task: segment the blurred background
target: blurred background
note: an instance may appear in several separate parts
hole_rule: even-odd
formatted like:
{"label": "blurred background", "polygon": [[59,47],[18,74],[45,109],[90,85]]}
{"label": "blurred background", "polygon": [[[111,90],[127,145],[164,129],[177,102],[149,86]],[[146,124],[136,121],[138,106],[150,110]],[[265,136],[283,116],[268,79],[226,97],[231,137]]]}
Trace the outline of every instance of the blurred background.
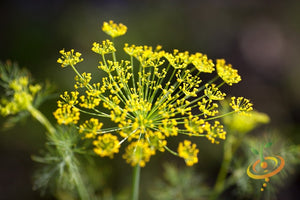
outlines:
{"label": "blurred background", "polygon": [[[94,41],[100,42],[108,37],[101,30],[103,21],[113,20],[125,24],[128,28],[128,33],[117,40],[122,48],[124,41],[130,44],[155,46],[162,45],[165,50],[170,51],[175,48],[181,51],[200,52],[207,54],[210,59],[223,58],[237,69],[242,77],[242,82],[231,87],[231,95],[248,97],[254,104],[256,110],[269,114],[271,122],[263,131],[274,129],[278,130],[282,136],[296,144],[300,144],[300,92],[299,88],[300,62],[300,1],[296,0],[281,1],[277,0],[191,0],[187,1],[179,0],[147,0],[143,1],[133,0],[106,0],[78,1],[56,0],[49,1],[37,0],[7,0],[0,3],[0,59],[3,63],[7,60],[17,61],[20,66],[28,68],[31,72],[36,81],[48,80],[56,85],[59,93],[73,86],[73,74],[70,70],[62,69],[56,61],[59,56],[59,50],[64,48],[68,50],[72,48],[82,53],[85,61],[81,66],[86,71],[94,71],[98,63],[97,59],[90,50]],[[28,119],[26,122],[15,128],[8,131],[1,131],[0,138],[0,199],[47,199],[51,197],[40,197],[39,191],[32,191],[32,173],[36,167],[30,156],[36,154],[44,145],[45,139],[40,125]],[[213,182],[220,163],[222,146],[208,147],[211,160],[206,160],[209,165],[198,168],[211,176]],[[285,194],[299,195],[300,183],[299,174],[297,170],[291,179],[278,195],[278,199],[285,199]],[[53,99],[46,102],[41,108],[54,122],[51,114],[55,109],[57,99]],[[146,178],[153,167],[160,164],[159,159],[168,159],[168,156],[158,156],[154,162],[147,165],[144,171]],[[122,160],[125,171],[131,168]],[[199,159],[204,161],[208,157]]]}

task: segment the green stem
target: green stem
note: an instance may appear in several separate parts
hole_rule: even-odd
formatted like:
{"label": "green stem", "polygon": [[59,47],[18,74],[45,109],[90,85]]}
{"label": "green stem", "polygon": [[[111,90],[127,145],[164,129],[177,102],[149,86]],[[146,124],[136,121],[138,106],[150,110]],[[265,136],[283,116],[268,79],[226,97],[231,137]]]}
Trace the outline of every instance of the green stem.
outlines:
{"label": "green stem", "polygon": [[138,164],[134,167],[133,172],[133,180],[132,189],[131,200],[138,200],[139,191],[139,187],[140,173],[141,168]]}
{"label": "green stem", "polygon": [[[212,200],[216,200],[223,191],[224,189],[225,181],[230,165],[232,158],[233,153],[232,150],[232,141],[226,141],[224,144],[224,155],[220,170],[219,171],[216,182],[214,188],[213,192],[210,199]],[[229,137],[228,139],[230,139]]]}
{"label": "green stem", "polygon": [[34,118],[38,121],[43,125],[44,125],[48,132],[52,135],[54,135],[56,132],[56,130],[48,120],[41,112],[31,105],[30,104],[27,108],[28,110]]}
{"label": "green stem", "polygon": [[225,183],[226,179],[230,166],[233,156],[240,145],[242,141],[243,137],[244,136],[236,137],[233,134],[229,136],[228,137],[224,143],[224,152],[223,159],[220,170],[218,174],[217,178],[212,195],[211,194],[210,200],[214,200],[218,199],[219,195],[226,189]]}

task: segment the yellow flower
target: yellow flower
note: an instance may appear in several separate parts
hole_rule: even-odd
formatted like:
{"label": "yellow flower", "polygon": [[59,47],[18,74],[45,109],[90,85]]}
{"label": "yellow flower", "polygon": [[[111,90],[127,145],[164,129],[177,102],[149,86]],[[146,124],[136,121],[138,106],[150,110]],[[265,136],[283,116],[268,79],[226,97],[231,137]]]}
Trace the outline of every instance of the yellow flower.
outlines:
{"label": "yellow flower", "polygon": [[208,122],[206,122],[198,117],[192,116],[192,114],[189,118],[184,120],[184,125],[186,129],[186,131],[190,134],[188,135],[194,136],[198,136],[203,134],[203,132],[208,130],[209,126]]}
{"label": "yellow flower", "polygon": [[[231,85],[240,81],[240,77],[235,69],[225,63],[225,59],[217,60],[216,71],[213,61],[204,54],[199,53],[191,54],[187,51],[180,52],[177,48],[171,53],[163,51],[160,45],[155,48],[146,45],[138,46],[125,44],[124,50],[128,55],[128,60],[117,60],[115,45],[109,40],[105,40],[101,43],[94,43],[91,50],[101,55],[98,68],[104,73],[101,79],[97,78],[95,83],[91,83],[91,74],[83,72],[81,76],[76,68],[72,67],[77,75],[75,89],[81,93],[80,103],[72,106],[81,106],[80,112],[97,117],[107,118],[117,126],[101,129],[101,133],[111,133],[118,134],[122,139],[119,144],[127,143],[123,157],[129,164],[144,166],[156,151],[168,151],[175,155],[183,157],[189,166],[197,162],[198,149],[187,140],[179,144],[178,153],[167,147],[167,141],[169,137],[174,137],[178,135],[183,135],[199,137],[205,137],[213,143],[218,143],[217,139],[225,139],[226,133],[220,123],[214,120],[224,117],[224,113],[220,114],[219,102],[224,100],[226,94],[221,91],[221,87],[226,83]],[[103,24],[103,31],[113,38],[125,34],[127,29],[124,25],[111,22]],[[94,137],[98,132],[97,125],[86,123],[78,128],[83,133],[85,128],[89,131],[86,137]],[[214,72],[219,75],[207,82],[200,75]],[[237,108],[236,103],[232,107],[240,112],[248,111],[243,104]],[[217,85],[218,76],[225,81]]]}
{"label": "yellow flower", "polygon": [[197,155],[199,151],[196,147],[196,144],[192,144],[191,141],[185,140],[184,139],[184,143],[180,142],[178,148],[178,152],[179,156],[183,158],[188,166],[192,166],[194,164],[198,162],[198,160]]}
{"label": "yellow flower", "polygon": [[87,73],[85,72],[79,77],[78,75],[74,76],[76,77],[74,78],[76,82],[74,88],[76,89],[86,87],[88,85],[92,78],[91,75],[91,73]]}
{"label": "yellow flower", "polygon": [[158,150],[162,152],[166,151],[165,150],[164,148],[167,144],[167,140],[166,142],[165,137],[161,132],[157,131],[156,132],[148,131],[147,135],[146,133],[146,138],[148,141],[150,145],[154,150]]}
{"label": "yellow flower", "polygon": [[157,67],[163,64],[165,60],[161,60],[165,53],[164,51],[160,51],[161,47],[162,46],[157,46],[154,52],[152,48],[153,47],[144,45],[145,46],[137,46],[133,45],[129,46],[126,42],[124,49],[125,52],[129,55],[134,57],[140,62],[143,67]]}
{"label": "yellow flower", "polygon": [[229,104],[233,109],[234,111],[239,113],[242,114],[247,114],[246,112],[252,111],[253,109],[253,104],[249,102],[251,101],[243,97],[237,97],[239,98],[233,97],[230,99],[232,100],[230,104]]}
{"label": "yellow flower", "polygon": [[70,94],[66,91],[62,94],[64,95],[60,95],[60,98],[64,100],[64,102],[60,101],[56,102],[58,103],[58,107],[62,107],[65,104],[72,106],[77,104],[78,102],[78,96],[79,92],[77,91],[71,91]]}
{"label": "yellow flower", "polygon": [[241,81],[241,77],[238,75],[238,71],[235,69],[233,69],[231,64],[225,64],[225,60],[223,59],[217,59],[217,62],[216,67],[218,75],[222,78],[224,82],[231,86],[233,83],[237,83]]}
{"label": "yellow flower", "polygon": [[80,118],[79,119],[80,114],[79,109],[75,108],[77,107],[72,107],[71,105],[65,104],[61,107],[60,107],[53,113],[55,118],[56,118],[58,123],[61,124],[69,124],[74,123],[72,124],[77,124],[77,123]]}
{"label": "yellow flower", "polygon": [[163,119],[162,122],[163,125],[161,126],[159,126],[159,130],[167,137],[172,136],[177,136],[178,134],[178,129],[177,124],[178,124],[176,120],[174,119]]}
{"label": "yellow flower", "polygon": [[211,141],[211,143],[217,143],[218,145],[219,141],[216,141],[217,137],[219,139],[225,140],[226,138],[226,133],[223,128],[223,124],[222,126],[219,121],[215,121],[214,125],[209,128],[207,132],[207,136],[206,134],[207,139]]}
{"label": "yellow flower", "polygon": [[155,151],[150,148],[148,143],[143,140],[138,140],[140,141],[132,142],[131,144],[127,146],[125,154],[123,156],[124,159],[126,159],[127,163],[131,164],[133,166],[139,165],[142,167],[144,167],[146,163],[147,162],[149,161],[151,156],[155,154]]}
{"label": "yellow flower", "polygon": [[[16,114],[21,111],[23,111],[27,109],[34,104],[34,102],[37,92],[39,92],[42,88],[42,86],[38,84],[32,85],[28,76],[22,76],[18,77],[15,77],[15,79],[9,80],[7,79],[3,82],[8,81],[6,86],[8,90],[7,94],[9,94],[7,98],[2,98],[0,102],[0,114],[4,116],[15,114]],[[2,71],[1,71],[4,78],[6,72]],[[1,75],[0,78],[2,78]]]}
{"label": "yellow flower", "polygon": [[94,152],[97,154],[102,157],[109,156],[107,157],[113,158],[114,154],[119,152],[119,149],[120,145],[118,140],[116,136],[109,134],[105,134],[101,136],[99,136],[97,140],[93,141],[94,147],[95,145]]}
{"label": "yellow flower", "polygon": [[192,63],[196,68],[199,72],[210,73],[211,73],[215,70],[214,68],[214,64],[212,60],[207,58],[207,55],[204,55],[200,53],[196,53],[196,54],[191,55],[191,59]]}
{"label": "yellow flower", "polygon": [[102,42],[102,45],[98,44],[100,43],[94,42],[93,44],[92,51],[94,51],[94,52],[99,54],[102,55],[110,53],[117,51],[116,50],[113,44],[114,43],[109,40],[106,40]]}
{"label": "yellow flower", "polygon": [[204,93],[209,99],[210,100],[223,100],[226,95],[226,94],[221,92],[215,84],[207,84],[205,85],[206,89],[205,88]]}
{"label": "yellow flower", "polygon": [[102,28],[102,29],[105,33],[109,35],[113,38],[124,35],[126,33],[127,29],[128,28],[124,25],[120,23],[121,24],[117,24],[115,23],[111,20],[108,22],[104,22]]}
{"label": "yellow flower", "polygon": [[73,66],[77,64],[78,63],[83,61],[83,58],[80,58],[81,54],[82,53],[76,52],[74,55],[74,49],[72,49],[69,51],[65,52],[65,50],[64,49],[59,52],[62,54],[61,58],[58,58],[57,62],[58,62],[59,64],[60,62],[62,67],[66,67],[70,65]]}
{"label": "yellow flower", "polygon": [[202,113],[205,119],[206,118],[208,117],[206,116],[214,116],[219,113],[218,109],[216,108],[218,108],[218,104],[217,103],[213,103],[213,101],[209,99],[203,98],[202,99],[202,100],[198,102],[199,107],[198,107],[199,109]]}
{"label": "yellow flower", "polygon": [[165,57],[169,62],[175,69],[183,69],[187,67],[191,62],[191,59],[188,52],[187,51],[183,52],[179,52],[176,48],[173,52],[173,54],[167,53],[164,54]]}
{"label": "yellow flower", "polygon": [[99,123],[98,119],[92,118],[88,120],[87,120],[81,125],[79,127],[79,133],[83,133],[85,134],[85,138],[94,138],[98,133],[99,135],[100,130],[103,125],[103,123]]}

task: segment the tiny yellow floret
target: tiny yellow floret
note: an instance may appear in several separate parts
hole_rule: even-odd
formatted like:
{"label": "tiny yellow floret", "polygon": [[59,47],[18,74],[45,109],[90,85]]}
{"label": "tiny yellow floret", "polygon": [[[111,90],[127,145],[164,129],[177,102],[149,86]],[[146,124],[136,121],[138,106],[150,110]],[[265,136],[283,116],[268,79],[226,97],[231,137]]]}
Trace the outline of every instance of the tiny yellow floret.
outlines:
{"label": "tiny yellow floret", "polygon": [[155,154],[155,151],[150,148],[148,143],[143,140],[139,140],[135,142],[133,142],[127,146],[125,154],[123,156],[124,160],[125,158],[128,164],[129,163],[133,166],[139,165],[142,167],[144,167],[146,163],[147,162],[149,161],[151,156]]}
{"label": "tiny yellow floret", "polygon": [[77,52],[76,51],[74,55],[74,49],[72,49],[69,51],[65,52],[64,48],[63,50],[60,51],[60,54],[62,54],[61,58],[58,58],[57,62],[62,64],[61,65],[62,67],[66,67],[70,65],[73,66],[77,64],[78,63],[83,61],[83,58],[80,58],[81,54],[82,53]]}
{"label": "tiny yellow floret", "polygon": [[127,27],[121,23],[117,24],[115,23],[111,20],[108,22],[104,22],[102,28],[102,29],[105,33],[109,35],[113,38],[124,35],[127,31]]}
{"label": "tiny yellow floret", "polygon": [[245,113],[253,110],[253,104],[249,102],[251,101],[243,97],[237,97],[239,98],[233,97],[230,99],[232,100],[230,104],[229,104],[233,109],[234,111],[239,113],[242,114],[247,114]]}
{"label": "tiny yellow floret", "polygon": [[85,138],[95,138],[96,135],[100,133],[100,130],[103,125],[103,123],[100,123],[97,118],[92,118],[88,120],[87,120],[81,125],[79,127],[79,133],[81,133],[85,134]]}
{"label": "tiny yellow floret", "polygon": [[199,151],[196,147],[196,144],[192,144],[191,141],[185,140],[184,139],[184,143],[180,142],[178,148],[178,152],[180,157],[184,158],[185,161],[187,166],[191,166],[198,162],[198,158],[197,155]]}
{"label": "tiny yellow floret", "polygon": [[102,42],[102,45],[96,42],[93,43],[92,51],[94,51],[94,52],[99,54],[102,55],[110,53],[117,51],[116,50],[113,44],[114,43],[109,40],[106,40]]}
{"label": "tiny yellow floret", "polygon": [[111,158],[113,158],[114,154],[119,152],[120,145],[118,139],[116,138],[118,137],[111,134],[105,134],[103,135],[98,137],[98,139],[93,141],[94,146],[95,144],[94,152],[100,156],[103,157],[107,156]]}
{"label": "tiny yellow floret", "polygon": [[223,59],[218,59],[216,60],[217,62],[216,67],[218,75],[222,78],[224,82],[231,86],[233,83],[237,83],[241,81],[241,78],[236,69],[233,69],[231,64],[225,64],[225,60]]}
{"label": "tiny yellow floret", "polygon": [[77,110],[77,108],[67,104],[65,104],[61,107],[57,108],[57,109],[53,114],[59,124],[77,124],[77,123],[80,118],[79,119],[80,113],[78,108]]}

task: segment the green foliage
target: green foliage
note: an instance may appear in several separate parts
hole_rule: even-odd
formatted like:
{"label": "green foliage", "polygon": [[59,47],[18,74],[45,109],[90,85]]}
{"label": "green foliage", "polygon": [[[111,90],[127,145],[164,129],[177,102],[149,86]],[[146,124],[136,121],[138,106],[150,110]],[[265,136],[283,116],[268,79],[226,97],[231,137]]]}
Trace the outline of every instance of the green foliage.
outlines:
{"label": "green foliage", "polygon": [[[37,162],[43,164],[41,168],[35,175],[34,189],[41,189],[44,193],[48,187],[54,191],[58,188],[69,190],[73,190],[75,187],[74,177],[72,177],[72,173],[70,173],[70,169],[74,168],[73,164],[74,165],[78,165],[78,161],[74,155],[74,152],[81,151],[75,145],[78,141],[78,134],[74,134],[75,129],[68,130],[64,127],[58,127],[55,135],[51,135],[50,141],[46,143],[46,147],[43,153],[39,156],[32,156],[32,159]],[[54,190],[53,187],[58,187]]]}
{"label": "green foliage", "polygon": [[256,154],[254,155],[259,155],[259,153],[256,149],[252,148],[251,149],[252,153]]}
{"label": "green foliage", "polygon": [[264,148],[268,148],[272,146],[272,142],[269,142],[265,144],[264,147]]}
{"label": "green foliage", "polygon": [[192,167],[188,168],[180,169],[171,164],[164,164],[164,172],[163,179],[158,179],[153,185],[149,192],[149,193],[154,200],[197,200],[206,199],[208,195],[208,187],[205,186],[203,182],[203,177],[196,173]]}
{"label": "green foliage", "polygon": [[20,68],[17,63],[13,63],[8,60],[5,64],[0,62],[0,86],[2,87],[4,96],[1,97],[0,104],[0,114],[3,116],[7,117],[7,118],[3,125],[3,129],[8,129],[13,127],[19,122],[26,119],[30,114],[28,111],[28,106],[32,106],[37,108],[46,100],[54,97],[53,90],[54,92],[54,86],[48,82],[44,84],[35,84],[28,70]]}

